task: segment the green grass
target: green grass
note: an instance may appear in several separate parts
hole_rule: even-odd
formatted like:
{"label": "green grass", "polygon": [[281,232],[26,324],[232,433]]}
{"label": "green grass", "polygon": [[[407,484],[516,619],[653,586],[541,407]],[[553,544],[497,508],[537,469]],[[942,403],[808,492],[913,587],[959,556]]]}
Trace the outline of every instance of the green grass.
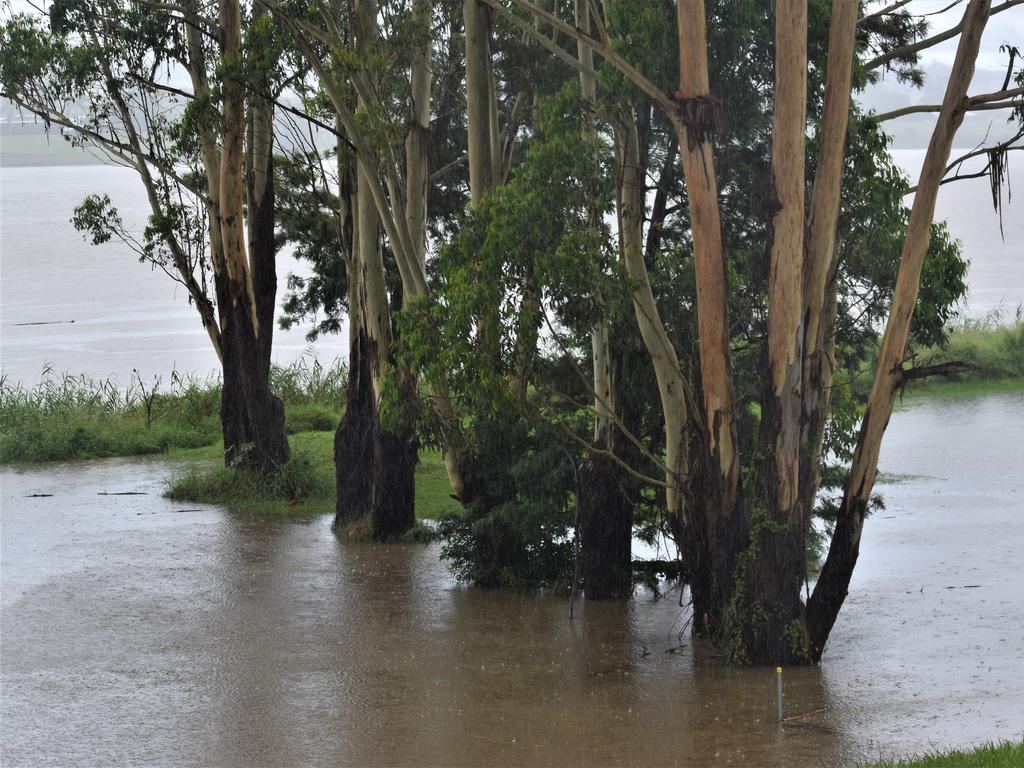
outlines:
{"label": "green grass", "polygon": [[[123,391],[111,380],[93,380],[86,377],[59,376],[47,369],[38,385],[29,388],[9,384],[5,377],[0,378],[0,463],[41,462],[163,453],[173,449],[209,446],[217,443],[222,433],[219,420],[220,382],[173,375],[170,382],[145,382],[137,375]],[[316,359],[272,369],[272,388],[285,403],[286,429],[290,434],[335,429],[343,409],[347,372],[343,363],[324,368]]]}
{"label": "green grass", "polygon": [[1024,391],[1024,376],[999,379],[982,378],[984,379],[954,378],[936,379],[909,387],[905,390],[905,398],[909,403],[922,398],[963,398],[983,395],[1013,393]]}
{"label": "green grass", "polygon": [[1024,765],[1024,741],[1011,742],[1006,741],[996,744],[986,744],[976,748],[964,751],[957,750],[929,753],[918,756],[863,764],[860,768],[1015,768]]}
{"label": "green grass", "polygon": [[[228,506],[233,509],[264,515],[281,515],[295,517],[313,517],[334,512],[336,491],[333,456],[334,431],[298,433],[289,438],[293,458],[276,477],[261,479],[245,471],[216,465],[222,457],[222,446],[218,444],[195,449],[174,449],[170,455],[200,462],[173,479],[167,492],[168,498]],[[416,477],[416,514],[419,519],[438,519],[445,514],[458,511],[461,507],[450,496],[450,489],[441,454],[431,451],[421,451]]]}
{"label": "green grass", "polygon": [[932,347],[917,351],[914,366],[929,366],[956,361],[972,365],[972,370],[950,376],[932,377],[911,384],[907,392],[956,397],[1019,390],[1024,388],[1024,323],[1019,320],[1012,325],[997,325],[998,317],[977,321],[967,321],[950,332],[947,343],[941,347]]}
{"label": "green grass", "polygon": [[[908,368],[931,366],[954,362],[966,363],[971,367],[963,372],[946,375],[935,375],[910,381],[904,389],[904,397],[964,397],[1022,391],[1024,387],[1024,322],[1021,318],[1023,310],[1019,310],[1014,324],[1000,325],[1002,314],[997,312],[982,320],[965,320],[948,331],[948,339],[944,345],[916,349]],[[865,397],[870,390],[875,374],[873,367],[866,367],[852,379],[853,391]]]}
{"label": "green grass", "polygon": [[[218,504],[258,514],[304,517],[333,513],[336,502],[332,438],[343,411],[347,372],[342,364],[324,368],[315,359],[272,370],[272,390],[283,399],[292,460],[271,478],[260,478],[241,470],[222,467],[223,449],[219,416],[220,386],[218,381],[173,376],[170,385],[148,384],[137,378],[123,391],[113,381],[56,375],[46,370],[38,386],[30,388],[10,384],[0,377],[0,463],[54,461],[163,453],[195,461],[194,466],[174,479],[168,492],[170,498]],[[461,508],[450,496],[450,487],[440,453],[422,450],[417,470],[416,505],[419,518],[436,519]]]}
{"label": "green grass", "polygon": [[84,377],[56,376],[46,373],[39,385],[31,389],[8,385],[5,379],[0,379],[0,462],[38,462],[158,453],[177,447],[201,446],[215,441],[220,437],[219,407],[220,391],[217,383],[175,378],[166,392],[135,382],[123,391],[109,381],[95,381]]}

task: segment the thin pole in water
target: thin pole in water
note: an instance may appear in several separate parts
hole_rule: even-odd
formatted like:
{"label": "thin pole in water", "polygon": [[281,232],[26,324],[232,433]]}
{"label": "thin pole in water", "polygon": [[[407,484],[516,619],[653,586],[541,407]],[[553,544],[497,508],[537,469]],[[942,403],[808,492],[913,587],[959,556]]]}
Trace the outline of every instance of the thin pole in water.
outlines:
{"label": "thin pole in water", "polygon": [[778,722],[784,722],[783,694],[782,667],[777,665],[776,670],[777,693],[776,697]]}

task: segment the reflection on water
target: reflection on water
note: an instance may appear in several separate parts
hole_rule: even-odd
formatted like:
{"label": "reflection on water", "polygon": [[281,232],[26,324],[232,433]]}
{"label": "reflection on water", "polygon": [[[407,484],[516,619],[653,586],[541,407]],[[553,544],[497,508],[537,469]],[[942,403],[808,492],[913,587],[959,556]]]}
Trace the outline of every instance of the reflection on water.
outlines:
{"label": "reflection on water", "polygon": [[[175,464],[169,460],[92,462],[2,471],[3,662],[2,751],[3,765],[125,764],[324,765],[638,764],[808,766],[846,764],[884,752],[905,752],[1018,735],[1024,730],[1024,642],[1021,637],[1018,550],[1023,543],[1021,452],[1009,449],[1024,436],[1024,397],[1008,395],[955,402],[938,401],[895,414],[882,465],[890,472],[917,476],[885,488],[889,506],[867,523],[861,566],[821,667],[785,671],[787,712],[826,711],[781,728],[774,719],[774,670],[730,670],[683,631],[688,616],[676,591],[660,598],[641,590],[630,603],[579,605],[571,622],[566,599],[464,589],[453,582],[433,547],[352,545],[334,539],[327,519],[306,523],[271,521],[164,500],[157,494]],[[96,496],[101,491],[142,491],[144,496]]]}

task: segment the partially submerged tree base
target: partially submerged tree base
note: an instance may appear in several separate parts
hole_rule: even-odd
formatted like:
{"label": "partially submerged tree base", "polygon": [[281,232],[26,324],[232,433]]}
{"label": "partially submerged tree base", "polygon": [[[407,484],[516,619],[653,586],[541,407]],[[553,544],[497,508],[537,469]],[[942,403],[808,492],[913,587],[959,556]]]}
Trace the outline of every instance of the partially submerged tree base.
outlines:
{"label": "partially submerged tree base", "polygon": [[621,485],[619,468],[611,458],[593,454],[579,469],[579,494],[577,499],[581,542],[581,573],[586,600],[628,598],[632,593],[631,545],[633,520],[633,508]]}
{"label": "partially submerged tree base", "polygon": [[334,528],[342,529],[366,518],[370,520],[373,541],[396,541],[415,525],[415,469],[418,462],[418,444],[414,431],[399,435],[382,427],[372,381],[371,364],[372,342],[363,331],[355,341],[350,357],[350,374],[347,409],[336,432],[334,446],[337,487],[337,501]]}

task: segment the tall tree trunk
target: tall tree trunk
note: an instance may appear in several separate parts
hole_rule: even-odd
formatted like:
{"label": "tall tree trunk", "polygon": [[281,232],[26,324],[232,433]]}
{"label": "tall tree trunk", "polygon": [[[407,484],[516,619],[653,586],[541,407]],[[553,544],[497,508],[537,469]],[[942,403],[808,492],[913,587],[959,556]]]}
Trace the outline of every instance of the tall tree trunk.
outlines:
{"label": "tall tree trunk", "polygon": [[812,198],[803,276],[804,336],[802,383],[802,419],[799,499],[808,519],[813,511],[820,482],[820,468],[825,426],[831,401],[831,387],[834,370],[834,323],[837,308],[835,286],[836,262],[835,251],[849,111],[858,8],[856,3],[836,3],[832,10],[826,86],[822,119],[819,131],[819,154]]}
{"label": "tall tree trunk", "polygon": [[417,23],[418,31],[426,42],[419,45],[414,52],[410,84],[410,108],[408,132],[406,138],[406,216],[411,239],[418,267],[425,274],[426,267],[427,225],[427,209],[429,186],[430,113],[431,83],[431,56],[430,29],[432,0],[414,0],[413,10]]}
{"label": "tall tree trunk", "polygon": [[819,659],[846,595],[857,559],[865,517],[876,477],[881,442],[903,380],[903,364],[924,261],[930,242],[930,231],[937,195],[946,167],[955,134],[964,117],[966,93],[972,78],[982,35],[990,10],[990,0],[970,0],[964,16],[960,40],[939,116],[929,143],[912,207],[889,316],[883,338],[874,382],[862,423],[828,555],[808,605],[807,623],[809,652],[813,659]]}
{"label": "tall tree trunk", "polygon": [[[392,342],[391,321],[380,240],[380,220],[373,192],[375,165],[363,156],[357,159],[356,202],[356,265],[360,287],[357,341],[350,353],[350,384],[348,408],[335,436],[335,457],[338,492],[335,525],[343,525],[366,514],[371,516],[374,540],[391,540],[399,537],[414,525],[414,473],[416,461],[415,426],[403,425],[396,434],[382,427],[380,410],[385,378],[398,375],[392,363]],[[359,0],[356,9],[358,51],[368,56],[378,40],[376,0]],[[361,508],[357,505],[363,503],[369,490],[369,506]]]}
{"label": "tall tree trunk", "polygon": [[807,13],[806,0],[778,0],[775,7],[775,89],[770,196],[773,214],[769,225],[770,263],[768,294],[768,335],[762,372],[762,405],[760,439],[766,456],[759,462],[761,493],[747,504],[750,546],[739,561],[736,589],[726,626],[730,658],[739,663],[771,664],[807,662],[800,588],[805,577],[805,536],[807,520],[798,495],[801,426],[802,294],[804,247],[804,187]]}
{"label": "tall tree trunk", "polygon": [[[633,522],[633,504],[624,487],[628,483],[622,470],[610,456],[591,453],[579,469],[577,502],[581,551],[581,571],[586,599],[595,600],[630,597],[632,591],[631,549]],[[593,441],[596,447],[619,455],[621,438],[614,416],[619,409],[608,325],[602,319],[592,330],[594,406],[595,411]],[[596,104],[596,79],[593,74],[593,50],[578,42],[577,55],[588,70],[580,73],[581,94],[588,104],[584,137],[590,144],[596,140],[596,128],[592,111]],[[585,32],[590,33],[590,14],[587,0],[575,0],[576,25]],[[599,214],[591,211],[591,230],[599,231]]]}
{"label": "tall tree trunk", "polygon": [[679,112],[673,118],[684,172],[693,233],[700,360],[705,434],[701,436],[702,449],[695,481],[695,504],[684,532],[694,608],[694,631],[718,633],[731,592],[736,554],[746,544],[745,525],[740,507],[740,461],[731,382],[725,260],[712,140],[721,120],[722,103],[710,94],[704,0],[680,0],[677,7],[679,43]]}
{"label": "tall tree trunk", "polygon": [[666,331],[655,302],[644,258],[642,230],[645,202],[645,169],[640,166],[636,119],[629,119],[616,127],[615,136],[618,173],[616,188],[616,203],[619,228],[620,253],[628,275],[636,285],[632,299],[640,334],[654,369],[659,391],[665,428],[665,468],[666,504],[671,524],[677,527],[684,517],[684,480],[688,473],[688,458],[686,444],[688,422],[687,385],[679,366],[677,354]]}
{"label": "tall tree trunk", "polygon": [[[219,177],[220,229],[223,263],[220,279],[227,281],[227,305],[219,307],[223,336],[232,335],[238,354],[238,374],[249,423],[251,442],[240,449],[237,459],[247,467],[263,473],[272,472],[288,460],[289,451],[284,429],[284,410],[280,400],[273,396],[269,388],[269,372],[263,364],[268,357],[263,350],[252,270],[245,243],[243,159],[245,131],[244,91],[241,82],[228,78],[223,87],[223,130]],[[226,63],[237,62],[240,55],[241,35],[241,10],[237,0],[219,0],[221,56]],[[232,413],[236,404],[222,405],[222,413]]]}
{"label": "tall tree trunk", "polygon": [[[275,6],[270,7],[314,71],[335,109],[338,120],[348,140],[355,149],[359,165],[367,168],[367,177],[372,183],[372,197],[398,267],[406,300],[427,295],[429,289],[425,271],[417,254],[415,231],[410,231],[410,215],[406,210],[406,195],[409,190],[408,184],[401,181],[394,153],[390,151],[383,152],[370,141],[356,119],[348,93],[340,84],[301,27],[288,15]],[[454,495],[459,499],[465,497],[465,482],[462,476],[462,446],[459,433],[459,424],[446,387],[442,383],[427,389],[426,395],[446,429],[444,459]],[[353,87],[363,100],[377,100],[375,95],[363,76],[351,79]],[[338,35],[338,31],[331,23],[323,33],[328,36],[333,47],[345,49],[350,43]],[[427,100],[414,95],[415,104],[425,105]],[[429,84],[429,78],[418,79],[414,73],[416,84]],[[418,56],[419,61],[429,63],[429,57]],[[424,43],[429,44],[430,36],[424,36]],[[378,175],[384,177],[383,185]],[[426,190],[426,185],[417,188]]]}
{"label": "tall tree trunk", "polygon": [[[364,291],[358,241],[359,235],[356,169],[355,163],[347,161],[347,148],[339,137],[337,155],[340,184],[339,197],[347,212],[339,210],[339,227],[347,276],[347,295],[349,326],[349,365],[346,400],[346,408],[335,434],[334,453],[336,472],[336,501],[335,526],[346,526],[367,515],[372,507],[373,487],[373,427],[374,395],[369,347],[370,343],[364,321],[363,295]],[[351,228],[349,239],[345,239],[346,219]],[[340,137],[342,129],[337,117],[334,125]]]}
{"label": "tall tree trunk", "polygon": [[[249,92],[246,182],[248,213],[247,219],[253,287],[259,333],[260,365],[270,373],[277,285],[275,227],[274,136],[274,105],[268,98],[272,85],[264,77],[258,85],[262,93]],[[264,6],[258,2],[253,4],[252,23],[257,24],[269,14]]]}
{"label": "tall tree trunk", "polygon": [[491,122],[492,82],[487,11],[478,0],[463,0],[463,14],[465,34],[465,62],[466,70],[468,165],[469,169],[471,202],[475,206],[493,186],[495,165],[492,156],[492,131]]}

